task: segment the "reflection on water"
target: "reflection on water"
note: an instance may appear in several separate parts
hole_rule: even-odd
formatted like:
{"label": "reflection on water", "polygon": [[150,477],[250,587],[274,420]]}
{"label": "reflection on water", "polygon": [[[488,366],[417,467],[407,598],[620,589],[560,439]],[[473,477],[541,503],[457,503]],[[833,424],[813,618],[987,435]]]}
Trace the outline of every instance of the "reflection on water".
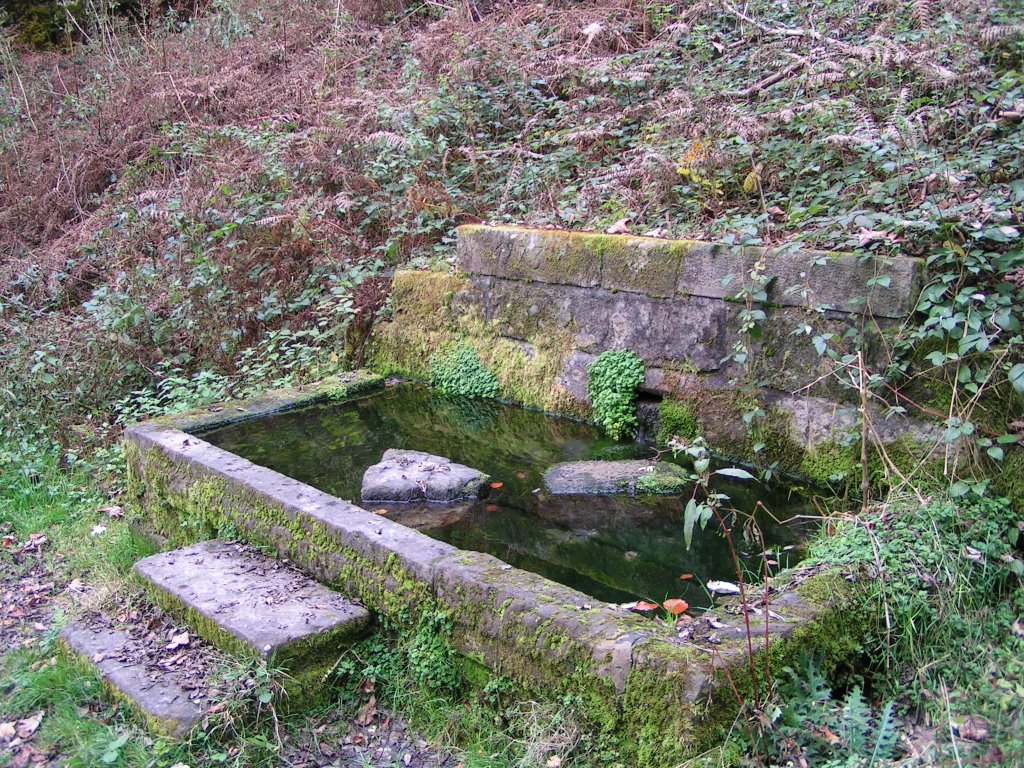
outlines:
{"label": "reflection on water", "polygon": [[[726,542],[711,526],[696,533],[690,551],[684,547],[681,517],[686,497],[562,497],[543,494],[541,476],[550,465],[569,460],[638,458],[653,455],[649,447],[611,442],[590,426],[501,404],[443,396],[409,383],[357,401],[315,406],[223,427],[201,435],[211,443],[344,499],[358,503],[362,475],[389,447],[431,452],[481,470],[503,485],[484,500],[456,505],[373,505],[374,510],[385,506],[389,518],[464,549],[491,553],[512,565],[544,575],[603,601],[620,602],[642,598],[659,601],[678,596],[697,606],[708,604],[699,582],[715,579],[736,579]],[[769,488],[757,483],[720,482],[715,488],[729,495],[735,508],[752,511],[760,499],[779,520],[805,512],[806,501],[782,488]],[[763,515],[759,519],[770,548],[782,554],[773,558],[784,566],[800,533]],[[739,536],[747,568],[760,568],[761,547]],[[693,580],[680,580],[683,573],[695,574]]]}

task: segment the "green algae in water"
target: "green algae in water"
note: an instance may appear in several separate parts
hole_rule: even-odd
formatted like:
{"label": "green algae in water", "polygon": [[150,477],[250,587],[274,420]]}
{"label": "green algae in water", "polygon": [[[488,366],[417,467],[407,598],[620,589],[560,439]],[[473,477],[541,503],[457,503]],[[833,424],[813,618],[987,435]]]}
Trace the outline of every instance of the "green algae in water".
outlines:
{"label": "green algae in water", "polygon": [[[554,463],[573,460],[643,458],[654,455],[650,446],[612,442],[589,425],[493,402],[444,396],[408,383],[359,400],[337,404],[327,403],[226,426],[201,435],[213,444],[358,505],[363,472],[391,448],[427,451],[479,469],[503,485],[484,500],[453,505],[372,505],[387,510],[387,517],[463,549],[490,553],[510,564],[542,575],[607,602],[680,597],[697,606],[709,604],[700,583],[713,579],[736,580],[726,541],[710,523],[706,531],[696,531],[690,551],[685,547],[681,525],[685,497],[554,496],[543,493],[542,474]],[[781,489],[754,483],[723,482],[716,485],[740,510],[754,510],[759,500],[780,520],[808,511],[806,501]],[[789,554],[795,559],[800,532],[762,515],[758,518],[769,547],[783,567]],[[761,546],[737,533],[748,570],[760,570]],[[693,580],[680,580],[683,573],[694,573]]]}

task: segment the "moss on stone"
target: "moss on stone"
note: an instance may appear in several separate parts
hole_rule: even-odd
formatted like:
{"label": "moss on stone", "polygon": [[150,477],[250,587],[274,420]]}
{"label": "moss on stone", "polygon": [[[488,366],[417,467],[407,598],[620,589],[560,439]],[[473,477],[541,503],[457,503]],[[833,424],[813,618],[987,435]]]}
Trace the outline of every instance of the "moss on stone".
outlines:
{"label": "moss on stone", "polygon": [[675,436],[688,440],[693,440],[701,434],[701,425],[692,403],[683,402],[667,399],[658,404],[658,430],[656,438],[656,444],[663,447]]}
{"label": "moss on stone", "polygon": [[97,673],[97,668],[91,660],[77,653],[65,641],[59,640],[57,646],[61,661],[98,681],[104,693],[114,702],[123,706],[138,717],[150,733],[170,739],[184,741],[188,739],[191,729],[179,733],[181,724],[178,720],[158,717],[146,711],[131,697],[126,695],[103,675]]}
{"label": "moss on stone", "polygon": [[855,456],[853,447],[845,445],[833,440],[826,440],[809,447],[805,452],[800,465],[800,473],[816,484],[824,486],[844,483],[854,476],[857,470],[857,460]]}
{"label": "moss on stone", "polygon": [[[393,318],[377,325],[368,356],[371,367],[383,374],[397,374],[425,380],[429,375],[429,359],[440,350],[462,344],[472,347],[485,367],[497,378],[502,398],[546,411],[581,417],[590,415],[586,404],[576,401],[559,382],[566,358],[572,350],[572,336],[568,329],[560,333],[538,333],[525,342],[501,336],[498,331],[502,324],[500,318],[487,322],[475,308],[460,309],[453,298],[469,284],[462,276],[415,271],[396,272],[392,295],[396,309]],[[511,307],[507,311],[519,315],[519,308]]]}
{"label": "moss on stone", "polygon": [[650,471],[643,472],[635,482],[635,494],[664,495],[682,494],[692,486],[689,474],[682,468],[675,464],[658,461]]}
{"label": "moss on stone", "polygon": [[780,470],[793,473],[799,473],[804,455],[804,448],[793,440],[791,433],[791,415],[776,407],[772,406],[767,408],[763,417],[752,422],[746,443],[744,458],[752,462],[771,465],[776,464]]}

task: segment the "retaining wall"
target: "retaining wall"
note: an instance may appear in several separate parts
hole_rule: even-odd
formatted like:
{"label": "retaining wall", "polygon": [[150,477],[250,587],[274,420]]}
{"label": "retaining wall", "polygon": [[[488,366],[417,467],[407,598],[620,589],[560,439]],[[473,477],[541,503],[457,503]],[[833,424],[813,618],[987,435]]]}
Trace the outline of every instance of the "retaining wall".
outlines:
{"label": "retaining wall", "polygon": [[[853,332],[864,337],[867,366],[880,370],[887,362],[885,336],[911,313],[921,288],[922,260],[901,257],[884,261],[850,254],[788,249],[733,248],[707,243],[503,227],[467,226],[459,229],[457,269],[454,273],[399,272],[393,284],[392,317],[375,328],[369,361],[380,372],[428,376],[430,356],[455,343],[469,343],[498,378],[505,398],[558,413],[588,417],[587,366],[602,350],[628,348],[637,353],[647,366],[643,390],[690,408],[703,433],[717,451],[758,463],[771,464],[821,480],[853,463],[848,447],[858,422],[856,393],[848,385],[851,373],[817,352],[811,336],[829,333],[838,340]],[[900,416],[889,418],[874,412],[872,422],[884,443],[899,443],[896,453],[912,465],[919,458],[914,449],[940,435],[937,427]],[[743,287],[761,287],[749,275],[756,268],[766,278],[767,297],[748,306],[765,312],[760,338],[752,341],[748,369],[728,360],[738,339]],[[756,389],[733,386],[736,378],[757,383]],[[763,414],[752,420],[743,416],[757,409]]]}

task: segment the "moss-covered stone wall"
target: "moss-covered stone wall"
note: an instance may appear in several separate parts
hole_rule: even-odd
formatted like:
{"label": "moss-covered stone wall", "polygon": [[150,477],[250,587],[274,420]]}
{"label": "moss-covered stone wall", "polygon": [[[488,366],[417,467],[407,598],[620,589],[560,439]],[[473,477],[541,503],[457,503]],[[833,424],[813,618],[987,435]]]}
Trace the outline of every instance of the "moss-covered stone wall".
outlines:
{"label": "moss-covered stone wall", "polygon": [[[499,382],[501,398],[556,413],[588,419],[587,365],[604,350],[629,347],[646,363],[645,390],[672,401],[693,416],[690,431],[702,434],[717,452],[826,483],[852,473],[852,444],[858,433],[857,402],[831,372],[832,361],[819,357],[807,336],[795,337],[792,329],[804,323],[839,337],[855,326],[868,325],[868,349],[882,350],[881,335],[912,310],[920,282],[920,259],[899,259],[883,264],[846,254],[725,247],[706,243],[472,225],[460,229],[457,272],[401,271],[394,276],[391,317],[375,326],[368,361],[377,372],[427,378],[431,358],[458,344],[470,345]],[[768,275],[767,300],[758,304],[768,314],[760,340],[752,340],[752,359],[745,369],[728,361],[743,303],[734,300],[754,268]],[[908,418],[872,412],[884,443],[902,441],[909,468],[927,452],[914,446],[933,443],[937,428]]]}

